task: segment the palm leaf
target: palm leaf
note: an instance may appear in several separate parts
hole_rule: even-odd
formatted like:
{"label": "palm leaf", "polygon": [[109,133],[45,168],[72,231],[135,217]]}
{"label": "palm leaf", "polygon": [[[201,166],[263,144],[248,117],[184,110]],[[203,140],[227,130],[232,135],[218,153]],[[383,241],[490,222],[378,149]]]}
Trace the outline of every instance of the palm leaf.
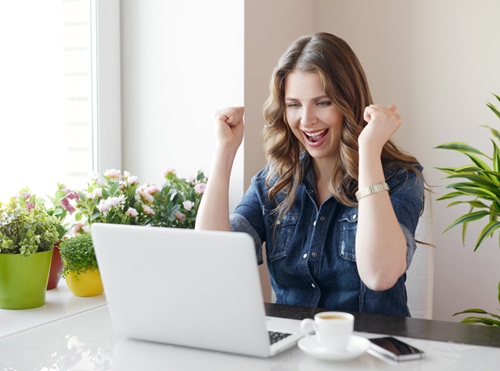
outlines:
{"label": "palm leaf", "polygon": [[497,130],[487,125],[480,125],[483,127],[489,129],[491,133],[496,139],[500,140],[500,131]]}
{"label": "palm leaf", "polygon": [[[489,102],[486,105],[490,108],[497,117],[500,118],[500,111],[496,106]],[[497,98],[498,100],[498,96],[496,96]]]}
{"label": "palm leaf", "polygon": [[484,239],[490,236],[499,228],[500,228],[500,222],[493,220],[485,226],[479,235],[478,239],[474,248],[474,251],[476,251]]}
{"label": "palm leaf", "polygon": [[464,310],[453,314],[453,316],[459,315],[462,314],[485,314],[491,316],[495,318],[500,319],[500,315],[499,315],[485,311],[485,310],[478,308],[469,308],[471,309]]}
{"label": "palm leaf", "polygon": [[[454,183],[446,186],[445,188],[453,188],[457,191],[462,193],[463,195],[468,196],[478,197],[490,200],[496,200],[499,195],[488,189],[477,186],[471,183],[467,183],[461,182],[463,183]],[[496,191],[500,193],[500,188],[496,188]]]}
{"label": "palm leaf", "polygon": [[498,189],[498,181],[496,181],[492,180],[490,176],[485,176],[487,175],[482,176],[481,173],[454,173],[456,174],[451,174],[445,177],[446,179],[463,178],[469,180],[474,183],[478,185],[493,189]]}
{"label": "palm leaf", "polygon": [[461,204],[467,204],[472,208],[484,208],[488,209],[491,207],[478,200],[472,200],[470,201],[458,201],[452,202],[447,205],[447,207],[450,207],[455,206]]}
{"label": "palm leaf", "polygon": [[463,223],[467,223],[478,220],[484,217],[489,215],[489,211],[476,211],[478,212],[474,212],[468,213],[463,215],[458,218],[445,229],[443,233],[447,232],[447,231],[455,226]]}
{"label": "palm leaf", "polygon": [[463,319],[460,321],[461,323],[472,324],[483,324],[489,326],[496,327],[500,327],[500,321],[484,317],[470,316],[472,317],[467,317]]}
{"label": "palm leaf", "polygon": [[453,150],[463,153],[474,153],[480,155],[486,156],[484,153],[473,147],[463,142],[448,142],[450,143],[445,143],[437,146],[434,148],[438,149],[442,149]]}
{"label": "palm leaf", "polygon": [[[491,171],[492,169],[482,160],[477,157],[467,153],[464,154],[469,157],[475,164],[483,170]],[[482,154],[490,160],[492,160],[489,156]]]}
{"label": "palm leaf", "polygon": [[451,192],[437,198],[437,200],[442,200],[449,199],[457,197],[463,196],[465,195],[461,192]]}

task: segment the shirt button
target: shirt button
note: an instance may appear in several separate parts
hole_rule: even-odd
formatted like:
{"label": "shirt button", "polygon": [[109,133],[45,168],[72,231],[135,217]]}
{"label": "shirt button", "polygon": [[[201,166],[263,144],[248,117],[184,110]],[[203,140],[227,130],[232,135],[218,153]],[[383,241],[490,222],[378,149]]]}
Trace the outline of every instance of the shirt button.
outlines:
{"label": "shirt button", "polygon": [[315,258],[318,256],[317,252],[312,252],[311,256]]}
{"label": "shirt button", "polygon": [[353,220],[356,220],[357,218],[357,214],[354,214],[353,216]]}
{"label": "shirt button", "polygon": [[314,221],[313,224],[314,227],[316,225],[316,221]]}
{"label": "shirt button", "polygon": [[325,221],[326,219],[326,217],[325,216],[321,216],[320,219],[321,221]]}
{"label": "shirt button", "polygon": [[316,287],[314,283],[313,283],[310,285],[314,288],[316,288]]}
{"label": "shirt button", "polygon": [[308,255],[306,252],[303,256],[303,259],[306,259]]}
{"label": "shirt button", "polygon": [[280,219],[279,221],[278,219],[276,222],[276,225],[280,225],[281,223]]}
{"label": "shirt button", "polygon": [[314,194],[314,190],[312,189],[311,188],[308,192],[310,193],[308,194],[312,194],[310,195]]}

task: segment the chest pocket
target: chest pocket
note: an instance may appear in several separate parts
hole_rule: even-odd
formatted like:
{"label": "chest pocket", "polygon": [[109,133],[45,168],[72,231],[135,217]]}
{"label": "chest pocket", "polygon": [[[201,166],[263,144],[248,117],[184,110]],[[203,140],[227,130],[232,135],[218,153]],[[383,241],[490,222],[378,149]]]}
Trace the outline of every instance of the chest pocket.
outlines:
{"label": "chest pocket", "polygon": [[298,219],[298,214],[293,214],[289,213],[280,220],[276,222],[275,226],[274,231],[270,230],[271,238],[266,242],[268,259],[272,262],[287,256],[290,246],[292,242],[296,227]]}
{"label": "chest pocket", "polygon": [[357,227],[358,217],[358,208],[350,209],[345,213],[344,213],[338,221],[340,225],[341,231],[340,236],[340,240],[338,244],[339,248],[339,255],[343,258],[350,261],[356,261],[355,250],[355,243]]}

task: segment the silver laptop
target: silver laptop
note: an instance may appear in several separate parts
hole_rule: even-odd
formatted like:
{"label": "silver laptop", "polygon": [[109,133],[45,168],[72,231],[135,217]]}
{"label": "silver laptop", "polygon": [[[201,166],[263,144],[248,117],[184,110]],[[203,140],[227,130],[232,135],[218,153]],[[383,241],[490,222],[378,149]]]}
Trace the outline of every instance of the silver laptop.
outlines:
{"label": "silver laptop", "polygon": [[294,346],[301,336],[300,321],[266,316],[261,288],[254,243],[248,234],[233,232],[200,231],[181,229],[94,223],[91,227],[92,238],[114,329],[118,334],[129,338],[262,357],[269,357]]}

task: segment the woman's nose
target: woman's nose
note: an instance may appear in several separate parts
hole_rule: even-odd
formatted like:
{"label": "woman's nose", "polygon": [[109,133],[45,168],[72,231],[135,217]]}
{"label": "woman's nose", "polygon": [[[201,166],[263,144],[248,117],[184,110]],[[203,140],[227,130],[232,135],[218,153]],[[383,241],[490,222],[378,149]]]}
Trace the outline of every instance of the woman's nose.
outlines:
{"label": "woman's nose", "polygon": [[300,119],[301,125],[306,127],[312,125],[314,125],[317,121],[317,117],[315,112],[314,109],[304,107],[302,111],[301,120]]}

